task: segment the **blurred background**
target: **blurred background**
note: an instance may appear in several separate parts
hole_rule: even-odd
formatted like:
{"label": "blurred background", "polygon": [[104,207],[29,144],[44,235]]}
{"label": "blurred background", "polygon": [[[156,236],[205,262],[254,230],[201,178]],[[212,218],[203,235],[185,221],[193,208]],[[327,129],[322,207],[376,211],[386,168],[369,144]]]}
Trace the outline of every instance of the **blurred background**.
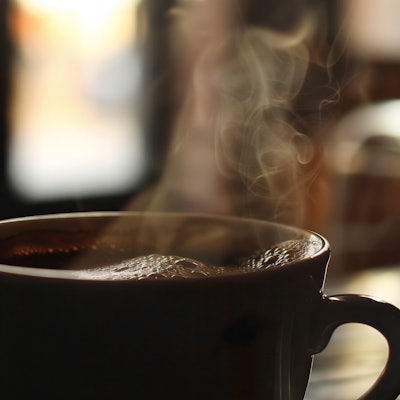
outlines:
{"label": "blurred background", "polygon": [[[51,0],[2,0],[0,7],[0,102],[0,218],[60,212],[103,210],[144,209],[152,202],[152,209],[173,209],[252,216],[296,224],[319,231],[328,237],[335,249],[333,260],[341,269],[359,269],[398,261],[397,248],[400,190],[400,36],[399,30],[400,4],[395,0],[375,0],[281,2],[269,1],[232,2],[220,14],[226,16],[233,3],[242,8],[241,23],[291,34],[310,13],[317,22],[306,40],[311,58],[300,89],[290,101],[290,112],[285,111],[288,120],[301,134],[304,174],[312,173],[312,178],[304,189],[306,196],[304,216],[299,220],[288,217],[296,213],[296,202],[292,214],[276,214],[260,194],[235,203],[238,179],[229,179],[209,160],[215,151],[213,137],[204,133],[210,127],[203,121],[195,128],[203,134],[195,134],[179,154],[179,161],[172,169],[173,182],[161,197],[151,190],[162,179],[173,139],[172,130],[177,111],[188,95],[185,91],[185,70],[176,66],[184,59],[178,55],[195,42],[171,44],[171,11],[204,1],[115,0],[111,2]],[[312,155],[306,152],[311,142]]]}
{"label": "blurred background", "polygon": [[[324,234],[332,244],[331,278],[340,273],[367,270],[337,286],[329,278],[327,290],[375,294],[399,305],[398,273],[385,267],[400,263],[400,45],[400,3],[396,0],[234,0],[110,0],[1,0],[0,11],[0,219],[61,212],[131,209],[192,211],[255,217],[298,225]],[[386,358],[384,344],[370,341],[371,330],[349,331],[354,340],[348,345],[348,336],[339,336],[317,362],[309,398],[332,398],[333,390],[342,400],[364,392]],[[359,357],[368,349],[369,359],[361,362]],[[373,270],[383,271],[381,275],[367,275]],[[244,51],[236,52],[242,43]]]}
{"label": "blurred background", "polygon": [[[145,34],[147,18],[141,16],[140,0],[119,0],[111,2],[80,1],[10,0],[1,4],[1,173],[1,218],[35,214],[82,210],[119,209],[126,200],[157,173],[157,158],[163,146],[163,136],[154,137],[156,129],[145,124],[147,109],[143,81],[151,82],[145,74],[153,74],[152,68],[162,68],[162,61],[153,62],[144,52],[144,47],[152,47],[152,42],[159,33]],[[162,59],[163,37],[156,39],[161,50],[155,57]],[[147,87],[147,95],[152,89]]]}

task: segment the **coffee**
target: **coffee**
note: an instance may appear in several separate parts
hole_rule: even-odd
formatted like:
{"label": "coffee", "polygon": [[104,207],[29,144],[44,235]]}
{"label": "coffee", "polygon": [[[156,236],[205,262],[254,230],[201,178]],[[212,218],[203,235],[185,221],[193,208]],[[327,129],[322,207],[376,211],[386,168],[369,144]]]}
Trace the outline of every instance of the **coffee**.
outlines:
{"label": "coffee", "polygon": [[[82,236],[81,246],[63,246],[61,242],[56,246],[41,247],[33,241],[28,245],[20,246],[25,240],[19,239],[20,245],[8,254],[0,255],[0,263],[28,267],[60,269],[73,269],[73,276],[83,279],[108,280],[194,278],[200,278],[231,274],[253,272],[283,265],[307,257],[309,250],[309,241],[305,239],[289,240],[278,244],[268,249],[260,250],[248,255],[234,258],[224,263],[214,264],[186,256],[174,255],[167,255],[154,253],[127,258],[127,249],[113,245],[106,248],[98,244],[84,245],[85,241]],[[41,243],[49,243],[49,237],[43,238],[43,233],[40,237]]]}
{"label": "coffee", "polygon": [[154,215],[145,217],[134,215],[124,219],[102,218],[85,219],[84,223],[78,219],[66,219],[64,228],[60,231],[57,220],[49,219],[43,227],[40,221],[31,224],[27,220],[20,231],[12,230],[0,240],[0,264],[34,268],[59,270],[74,279],[97,280],[147,280],[181,278],[199,278],[248,273],[282,266],[292,262],[312,256],[320,250],[322,245],[321,239],[314,235],[304,235],[295,229],[289,228],[285,231],[279,230],[272,224],[267,236],[260,230],[263,223],[255,221],[246,222],[238,219],[186,216],[179,217]]}
{"label": "coffee", "polygon": [[85,279],[115,280],[144,279],[199,278],[209,277],[229,274],[253,272],[269,268],[282,266],[286,264],[302,258],[306,255],[307,241],[303,240],[291,240],[277,245],[267,250],[261,250],[248,257],[239,259],[231,265],[211,265],[195,259],[184,257],[168,255],[152,254],[129,259],[116,264],[99,267],[83,269],[76,272],[77,277]]}

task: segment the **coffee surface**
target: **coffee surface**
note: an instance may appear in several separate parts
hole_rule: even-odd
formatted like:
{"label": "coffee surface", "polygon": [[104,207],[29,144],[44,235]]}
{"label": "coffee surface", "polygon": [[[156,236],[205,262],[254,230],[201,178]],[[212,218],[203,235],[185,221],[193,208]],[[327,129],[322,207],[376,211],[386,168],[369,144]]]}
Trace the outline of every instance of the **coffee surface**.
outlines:
{"label": "coffee surface", "polygon": [[286,264],[305,257],[308,255],[308,241],[304,240],[291,240],[279,244],[267,250],[261,250],[247,257],[243,257],[237,260],[231,265],[211,265],[195,259],[172,255],[153,254],[132,258],[115,264],[92,268],[84,268],[74,272],[79,278],[101,280],[161,279],[182,278],[196,278],[216,276],[225,274],[244,273],[253,272],[269,268],[282,266]]}
{"label": "coffee surface", "polygon": [[50,229],[27,230],[0,240],[0,264],[25,267],[68,271],[69,275],[78,279],[101,280],[131,280],[187,278],[199,278],[242,273],[248,273],[282,266],[295,261],[315,255],[322,247],[322,240],[316,235],[305,236],[299,235],[295,238],[274,237],[270,231],[261,232],[224,225],[211,228],[206,224],[187,223],[172,227],[168,224],[154,227],[150,224],[142,231],[143,225],[134,230],[126,229],[119,229],[103,232],[96,229],[72,229],[68,230]]}

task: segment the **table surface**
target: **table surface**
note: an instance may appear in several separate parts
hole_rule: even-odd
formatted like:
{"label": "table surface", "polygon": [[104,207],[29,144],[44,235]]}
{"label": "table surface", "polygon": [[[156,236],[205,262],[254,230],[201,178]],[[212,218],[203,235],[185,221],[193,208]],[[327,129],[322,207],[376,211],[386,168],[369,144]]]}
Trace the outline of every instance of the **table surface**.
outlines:
{"label": "table surface", "polygon": [[[330,342],[324,351],[315,356],[313,367],[305,400],[356,400],[368,389],[377,378],[382,370],[386,361],[387,353],[387,347],[386,340],[375,330],[362,324],[348,324],[337,328]],[[391,267],[383,267],[338,277],[332,277],[328,274],[324,291],[327,295],[351,293],[369,295],[376,297],[393,304],[400,308],[400,265]]]}

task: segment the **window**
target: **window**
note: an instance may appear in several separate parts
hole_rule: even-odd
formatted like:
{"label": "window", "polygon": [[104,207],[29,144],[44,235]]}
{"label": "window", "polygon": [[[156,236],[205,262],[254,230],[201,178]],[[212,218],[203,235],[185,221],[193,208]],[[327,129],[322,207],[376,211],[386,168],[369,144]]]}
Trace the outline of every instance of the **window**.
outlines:
{"label": "window", "polygon": [[9,178],[18,194],[28,200],[42,200],[115,194],[133,187],[142,179],[146,169],[146,159],[143,135],[139,119],[141,67],[137,46],[138,34],[138,21],[135,16],[139,0],[116,0],[108,1],[86,0],[14,0],[10,18],[10,25],[16,50],[13,69],[14,75],[11,114],[12,129],[8,165]]}

